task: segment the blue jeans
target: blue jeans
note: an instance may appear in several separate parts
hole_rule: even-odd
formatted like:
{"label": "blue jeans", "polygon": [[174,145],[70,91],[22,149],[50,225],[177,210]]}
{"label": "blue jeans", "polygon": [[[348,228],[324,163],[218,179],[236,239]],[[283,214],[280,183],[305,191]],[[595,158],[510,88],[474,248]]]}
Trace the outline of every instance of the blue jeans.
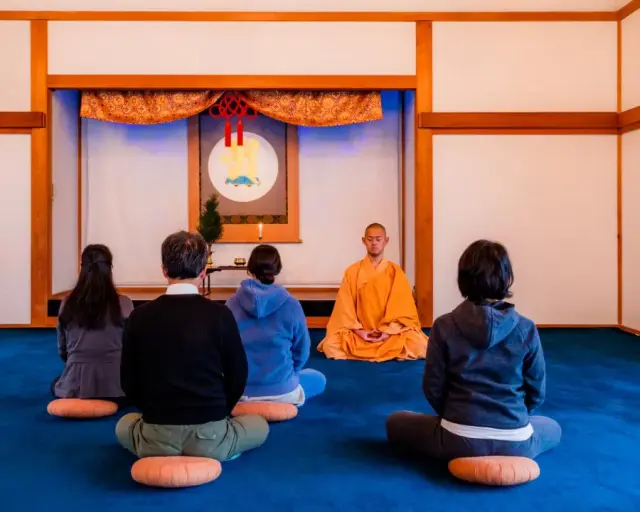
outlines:
{"label": "blue jeans", "polygon": [[475,439],[458,436],[441,427],[439,417],[435,416],[402,411],[392,414],[387,420],[387,436],[390,442],[402,450],[420,454],[426,457],[449,461],[455,458],[498,455],[505,456],[519,456],[533,459],[539,455],[558,446],[560,442],[562,433],[561,427],[555,420],[541,416],[531,416],[530,420],[534,433],[527,441],[510,441],[483,439]]}
{"label": "blue jeans", "polygon": [[299,377],[300,382],[305,394],[305,400],[314,397],[323,393],[326,387],[326,377],[319,371],[311,369],[305,369],[300,372]]}

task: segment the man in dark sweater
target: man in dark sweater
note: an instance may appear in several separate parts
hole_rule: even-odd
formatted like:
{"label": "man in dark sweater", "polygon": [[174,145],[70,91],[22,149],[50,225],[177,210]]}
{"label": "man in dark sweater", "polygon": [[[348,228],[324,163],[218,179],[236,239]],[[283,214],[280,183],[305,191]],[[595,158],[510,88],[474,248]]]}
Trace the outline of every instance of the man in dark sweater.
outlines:
{"label": "man in dark sweater", "polygon": [[266,440],[269,430],[267,422],[260,416],[229,417],[243,393],[248,375],[247,359],[234,317],[227,307],[205,298],[199,294],[198,287],[206,270],[207,246],[202,236],[182,231],[171,235],[162,244],[162,268],[169,285],[166,294],[134,310],[124,327],[121,367],[121,386],[127,397],[141,412],[126,415],[116,425],[116,435],[122,445],[139,457],[179,455],[207,457],[223,461],[236,457],[243,452],[261,446]]}
{"label": "man in dark sweater", "polygon": [[436,319],[431,331],[423,382],[423,392],[438,416],[404,412],[393,413],[387,420],[388,439],[396,445],[430,457],[447,460],[459,457],[496,455],[534,457],[557,446],[561,437],[561,427],[551,418],[530,415],[544,402],[546,379],[543,352],[537,329],[532,321],[518,313],[513,305],[503,300],[511,296],[513,274],[506,248],[496,243],[482,240],[472,244],[461,257],[458,268],[458,286],[465,300],[455,310]]}

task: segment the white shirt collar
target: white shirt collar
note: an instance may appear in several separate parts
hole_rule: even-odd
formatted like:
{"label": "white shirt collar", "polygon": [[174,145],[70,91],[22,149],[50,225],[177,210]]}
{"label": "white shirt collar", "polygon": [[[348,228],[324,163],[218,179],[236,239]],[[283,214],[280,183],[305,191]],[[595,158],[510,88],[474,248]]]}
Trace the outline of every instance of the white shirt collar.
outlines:
{"label": "white shirt collar", "polygon": [[169,295],[182,295],[199,294],[198,287],[192,284],[188,283],[175,283],[177,284],[172,284],[167,287],[166,294]]}

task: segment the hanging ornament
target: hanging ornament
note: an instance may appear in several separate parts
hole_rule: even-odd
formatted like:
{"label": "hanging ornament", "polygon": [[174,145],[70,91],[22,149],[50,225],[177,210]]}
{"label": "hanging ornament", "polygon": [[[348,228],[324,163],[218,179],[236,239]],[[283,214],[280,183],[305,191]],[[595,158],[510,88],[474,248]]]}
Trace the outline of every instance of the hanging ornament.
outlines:
{"label": "hanging ornament", "polygon": [[242,93],[226,92],[220,100],[210,107],[209,112],[210,116],[217,119],[225,119],[225,147],[231,147],[231,117],[237,117],[237,146],[243,146],[243,132],[244,128],[243,121],[243,117],[252,120],[257,118],[258,112],[246,103],[245,97]]}

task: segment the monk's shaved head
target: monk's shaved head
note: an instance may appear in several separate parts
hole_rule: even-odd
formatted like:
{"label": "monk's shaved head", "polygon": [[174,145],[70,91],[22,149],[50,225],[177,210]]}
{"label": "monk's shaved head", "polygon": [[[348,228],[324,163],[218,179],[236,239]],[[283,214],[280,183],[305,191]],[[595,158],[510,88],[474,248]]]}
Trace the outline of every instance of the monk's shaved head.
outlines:
{"label": "monk's shaved head", "polygon": [[362,241],[366,248],[370,258],[381,259],[384,255],[384,250],[388,243],[389,239],[384,226],[378,223],[372,223],[365,229],[365,233],[362,239]]}
{"label": "monk's shaved head", "polygon": [[369,225],[368,225],[365,230],[365,237],[367,233],[367,232],[372,229],[378,229],[383,231],[386,236],[386,229],[382,224],[378,223],[373,223]]}

